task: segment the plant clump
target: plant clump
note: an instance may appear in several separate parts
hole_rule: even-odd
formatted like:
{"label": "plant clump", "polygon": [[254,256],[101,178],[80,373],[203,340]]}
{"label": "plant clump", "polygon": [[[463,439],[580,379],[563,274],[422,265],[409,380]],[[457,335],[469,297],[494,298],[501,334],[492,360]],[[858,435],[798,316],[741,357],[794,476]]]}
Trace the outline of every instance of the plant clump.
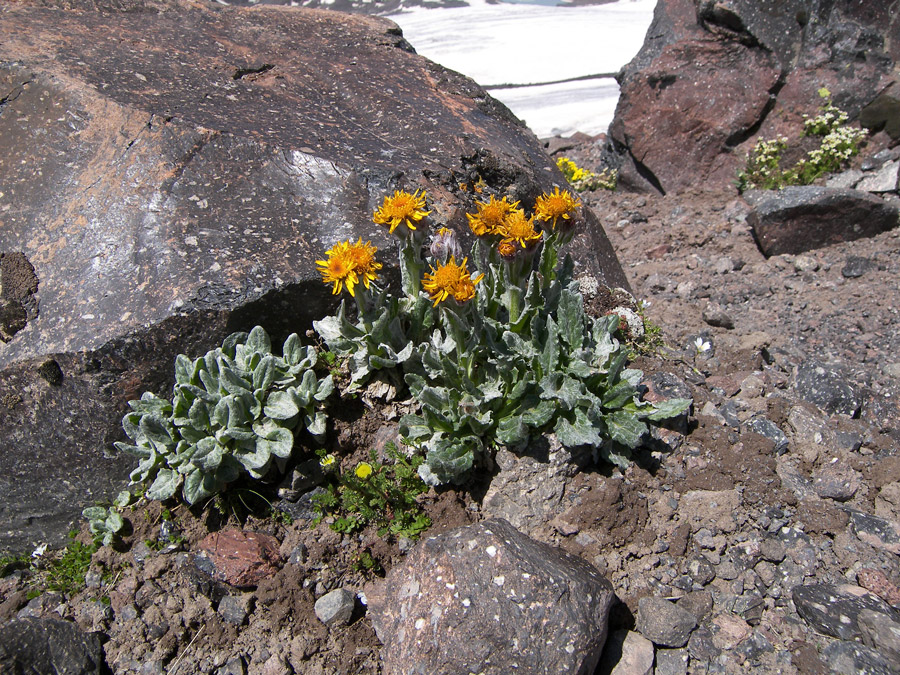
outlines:
{"label": "plant clump", "polygon": [[147,392],[137,401],[128,402],[132,410],[123,418],[123,427],[132,444],[116,442],[118,450],[137,456],[140,461],[130,477],[133,485],[146,487],[145,497],[164,501],[180,491],[187,503],[193,504],[217,494],[244,474],[259,480],[265,475],[273,462],[286,462],[293,452],[295,428],[304,429],[315,441],[324,439],[326,424],[324,402],[334,389],[331,374],[319,380],[315,371],[317,352],[315,348],[302,345],[295,333],[284,342],[282,357],[272,354],[270,338],[260,326],[248,333],[235,333],[225,339],[222,346],[194,360],[179,354],[175,364],[175,385],[171,401]]}
{"label": "plant clump", "polygon": [[[421,456],[405,457],[394,444],[388,443],[385,450],[389,462],[378,462],[375,450],[371,451],[369,462],[359,462],[352,470],[339,472],[334,480],[327,485],[326,491],[313,499],[321,518],[329,517],[333,519],[329,526],[336,531],[347,533],[359,531],[371,523],[377,526],[379,536],[391,536],[415,539],[432,524],[416,498],[429,489],[418,475],[416,470],[423,460]],[[323,468],[327,469],[335,464],[334,455],[326,455],[321,461]]]}
{"label": "plant clump", "polygon": [[737,187],[740,192],[750,189],[779,189],[793,185],[809,185],[824,175],[838,171],[853,157],[858,154],[860,145],[867,135],[867,131],[847,126],[848,114],[833,105],[830,99],[830,92],[824,88],[818,93],[826,100],[817,117],[809,118],[806,114],[803,133],[805,137],[820,139],[818,147],[810,151],[792,167],[784,170],[781,166],[782,157],[788,148],[789,138],[783,136],[768,140],[760,139],[748,156],[745,169],[738,174]]}
{"label": "plant clump", "polygon": [[[455,260],[459,245],[449,228],[440,228],[428,244],[421,231],[402,233],[399,255],[404,294],[397,296],[372,284],[370,290],[356,292],[356,318],[351,319],[343,302],[336,314],[313,323],[331,351],[348,360],[351,377],[348,390],[360,389],[375,371],[387,371],[401,377],[418,409],[399,421],[403,441],[426,455],[417,472],[430,485],[463,481],[469,470],[483,463],[496,446],[523,447],[535,436],[552,431],[564,446],[592,446],[596,456],[624,467],[648,430],[648,425],[684,412],[691,401],[678,399],[655,405],[641,400],[638,387],[643,373],[625,368],[630,349],[615,337],[619,321],[616,315],[594,319],[585,313],[577,282],[572,279],[573,263],[567,255],[560,265],[560,249],[573,237],[580,202],[565,190],[558,189],[537,198],[531,216],[505,196],[476,202],[476,213],[468,215],[469,228],[479,239],[461,265]],[[470,259],[477,271],[477,277],[466,268]]]}
{"label": "plant clump", "polygon": [[561,171],[570,185],[578,192],[590,191],[600,189],[613,191],[617,188],[618,170],[607,168],[602,169],[599,174],[579,167],[571,159],[564,157],[559,157],[556,162],[557,166]]}

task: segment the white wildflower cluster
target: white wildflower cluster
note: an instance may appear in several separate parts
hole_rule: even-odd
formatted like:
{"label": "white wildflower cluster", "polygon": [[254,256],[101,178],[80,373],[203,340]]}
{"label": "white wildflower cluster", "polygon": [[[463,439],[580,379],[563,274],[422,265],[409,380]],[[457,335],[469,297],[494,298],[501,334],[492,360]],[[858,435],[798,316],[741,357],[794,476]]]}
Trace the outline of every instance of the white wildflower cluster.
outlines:
{"label": "white wildflower cluster", "polygon": [[810,118],[804,114],[804,131],[805,135],[816,135],[823,136],[829,134],[848,121],[849,115],[845,112],[830,104],[826,104],[820,114],[813,118]]}

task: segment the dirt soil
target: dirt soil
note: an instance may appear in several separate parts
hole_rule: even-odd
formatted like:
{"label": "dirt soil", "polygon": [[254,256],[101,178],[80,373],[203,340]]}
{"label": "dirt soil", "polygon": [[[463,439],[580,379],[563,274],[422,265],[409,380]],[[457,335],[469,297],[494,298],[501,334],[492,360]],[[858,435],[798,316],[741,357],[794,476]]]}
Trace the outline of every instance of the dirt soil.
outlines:
{"label": "dirt soil", "polygon": [[[763,257],[746,222],[747,206],[734,191],[698,192],[664,196],[601,191],[581,195],[603,222],[648,319],[661,328],[666,347],[638,362],[646,374],[671,373],[688,386],[695,403],[688,433],[668,436],[669,452],[648,451],[624,474],[608,466],[589,469],[567,480],[564,498],[539,537],[588,559],[609,578],[623,604],[613,614],[611,629],[633,629],[641,596],[666,597],[692,609],[700,623],[687,647],[671,651],[688,663],[688,672],[827,673],[820,654],[831,640],[814,632],[798,615],[790,598],[793,585],[817,582],[855,583],[862,570],[881,571],[889,583],[900,585],[896,555],[856,535],[847,515],[852,510],[900,521],[900,360],[900,230],[795,256]],[[313,527],[309,509],[289,508],[293,517],[247,516],[233,501],[222,513],[150,504],[126,514],[134,529],[117,548],[97,551],[86,589],[70,597],[46,593],[29,603],[23,574],[0,579],[0,622],[15,615],[64,615],[86,630],[105,632],[107,660],[114,673],[380,673],[379,643],[360,604],[350,625],[328,628],[315,617],[314,600],[336,587],[358,591],[391,568],[412,542],[380,539],[373,530],[342,536],[323,522]],[[195,567],[192,555],[205,535],[231,526],[275,536],[285,563],[278,572],[252,588],[236,589],[208,580]],[[386,440],[395,408],[368,410],[359,405],[340,414],[333,437],[334,451],[349,469]],[[797,389],[798,368],[812,358],[836,370],[860,402],[854,415],[828,415],[803,400]],[[469,491],[431,491],[423,500],[435,533],[483,518],[485,485]],[[747,425],[753,417],[769,419],[789,440],[788,452]],[[564,153],[586,168],[596,168],[598,144],[590,139]],[[836,499],[820,486],[835,474],[845,489]],[[244,613],[225,609],[224,596],[235,596]],[[277,506],[276,485],[258,490]],[[180,532],[180,537],[160,538],[160,528]],[[377,563],[367,570],[364,553]]]}

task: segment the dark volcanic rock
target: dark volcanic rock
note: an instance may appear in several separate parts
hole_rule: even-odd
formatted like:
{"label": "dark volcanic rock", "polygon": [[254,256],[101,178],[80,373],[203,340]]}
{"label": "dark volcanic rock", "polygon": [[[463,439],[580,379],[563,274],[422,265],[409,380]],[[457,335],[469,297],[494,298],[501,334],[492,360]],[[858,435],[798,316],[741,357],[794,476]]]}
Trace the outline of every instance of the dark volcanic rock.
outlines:
{"label": "dark volcanic rock", "polygon": [[368,593],[369,615],[384,646],[382,653],[386,669],[393,673],[469,673],[499,674],[515,671],[538,673],[593,673],[607,636],[608,613],[614,598],[611,585],[591,565],[576,557],[526,537],[502,519],[492,519],[426,539],[408,554],[403,564],[395,565],[381,586]]}
{"label": "dark volcanic rock", "polygon": [[692,631],[697,627],[697,621],[695,616],[680,606],[661,598],[646,597],[640,599],[636,628],[643,635],[655,644],[663,647],[680,648],[687,644]]}
{"label": "dark volcanic rock", "polygon": [[[126,402],[147,390],[168,396],[176,353],[203,354],[229,333],[262,324],[277,343],[334,309],[334,299],[319,278],[314,263],[336,240],[363,238],[381,247],[388,280],[397,241],[371,223],[372,211],[393,189],[427,190],[431,222],[467,232],[465,212],[474,208],[475,191],[459,187],[483,179],[491,190],[531,204],[537,195],[564,180],[537,140],[502,106],[472,82],[413,53],[395,25],[384,19],[284,7],[239,8],[168,0],[34,0],[0,6],[0,183],[3,187],[0,235],[3,277],[0,335],[0,397],[10,405],[0,406],[0,547],[24,549],[41,541],[59,541],[85,504],[111,496],[127,475],[132,460],[111,454]],[[627,288],[627,281],[596,217],[588,212],[572,253],[596,277]],[[6,263],[25,260],[35,275],[25,296],[8,296]],[[51,357],[59,368],[53,384],[37,370]]]}
{"label": "dark volcanic rock", "polygon": [[886,620],[897,620],[897,615],[884,601],[857,586],[849,585],[814,584],[795,587],[792,592],[792,598],[799,614],[806,620],[809,625],[820,633],[845,640],[858,639],[861,635],[857,617],[865,609],[884,615]]}
{"label": "dark volcanic rock", "polygon": [[98,675],[109,672],[106,665],[100,636],[96,633],[84,633],[72,622],[56,619],[41,619],[28,618],[11,621],[0,627],[0,673],[64,673],[68,675]]}
{"label": "dark volcanic rock", "polygon": [[814,359],[808,359],[801,364],[798,369],[795,382],[797,392],[802,399],[812,403],[828,414],[838,413],[850,416],[855,415],[859,410],[862,403],[862,397],[848,382],[848,378],[836,368],[822,363]]}
{"label": "dark volcanic rock", "polygon": [[856,190],[813,186],[795,186],[776,191],[752,190],[743,195],[753,208],[748,216],[748,222],[751,226],[760,249],[764,255],[795,254],[833,244],[876,235],[897,226],[900,213],[898,207],[868,193]]}
{"label": "dark volcanic rock", "polygon": [[822,657],[832,673],[851,673],[863,675],[896,675],[895,663],[889,660],[873,649],[852,641],[838,640],[827,646],[822,653]]}

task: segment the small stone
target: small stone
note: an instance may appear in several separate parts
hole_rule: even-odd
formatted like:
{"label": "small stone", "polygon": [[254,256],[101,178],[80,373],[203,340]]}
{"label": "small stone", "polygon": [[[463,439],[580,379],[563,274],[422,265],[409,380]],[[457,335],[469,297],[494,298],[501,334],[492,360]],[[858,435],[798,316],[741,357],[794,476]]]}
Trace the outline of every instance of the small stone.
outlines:
{"label": "small stone", "polygon": [[857,169],[852,169],[830,176],[826,181],[826,186],[834,188],[854,188],[864,177],[864,173]]}
{"label": "small stone", "polygon": [[228,623],[238,626],[243,625],[253,608],[254,600],[253,596],[249,594],[245,594],[240,596],[228,595],[224,596],[220,602],[217,610],[222,619]]}
{"label": "small stone", "polygon": [[288,563],[294,565],[303,565],[306,561],[308,557],[308,548],[301,542],[292,550],[288,558]]}
{"label": "small stone", "polygon": [[236,587],[255,586],[260,580],[276,573],[281,562],[278,541],[269,535],[258,533],[228,529],[210,534],[199,543],[199,551],[196,557],[198,569],[210,569],[206,563],[211,563],[214,578]]}
{"label": "small stone", "polygon": [[841,502],[847,501],[855,495],[860,485],[860,474],[849,467],[837,462],[831,462],[817,471],[813,475],[813,489],[821,498],[828,498]]}
{"label": "small stone", "polygon": [[874,547],[886,550],[900,556],[900,524],[855,510],[848,510],[853,531],[860,540]]}
{"label": "small stone", "polygon": [[686,675],[690,658],[687,648],[680,649],[661,649],[656,652],[656,662],[654,675]]}
{"label": "small stone", "polygon": [[230,659],[222,666],[216,670],[216,675],[246,675],[246,665],[241,657],[235,657]]}
{"label": "small stone", "polygon": [[677,601],[677,606],[694,616],[698,624],[704,621],[712,610],[713,606],[713,599],[712,594],[708,591],[702,590],[688,593]]}
{"label": "small stone", "polygon": [[849,256],[846,260],[845,264],[841,271],[842,276],[846,278],[857,278],[861,277],[869,271],[875,268],[875,264],[870,260],[866,258],[858,256]]}
{"label": "small stone", "polygon": [[636,627],[639,632],[655,644],[665,647],[680,648],[686,645],[692,631],[698,625],[695,617],[689,612],[666,600],[660,598],[644,597],[639,600],[639,608]]}
{"label": "small stone", "polygon": [[760,542],[759,550],[760,557],[764,560],[773,563],[779,563],[784,560],[786,553],[784,544],[778,539],[774,537],[767,537]]}
{"label": "small stone", "polygon": [[794,270],[799,273],[810,272],[816,272],[819,268],[819,264],[817,260],[809,256],[801,255],[797,255],[793,261]]}
{"label": "small stone", "polygon": [[796,380],[796,389],[801,398],[817,406],[823,411],[829,414],[839,413],[844,415],[853,416],[859,411],[862,401],[860,396],[848,382],[848,378],[835,367],[826,365],[813,359],[807,359],[798,369]]}
{"label": "small stone", "polygon": [[800,616],[814,629],[823,634],[845,640],[851,640],[861,636],[857,620],[861,611],[868,609],[892,617],[893,611],[883,600],[859,587],[851,585],[813,584],[795,587],[792,592],[792,599]]}
{"label": "small stone", "polygon": [[785,433],[775,424],[764,416],[755,416],[745,422],[743,426],[747,429],[768,439],[774,443],[774,447],[773,451],[775,455],[782,455],[787,451],[789,444],[789,440]]}
{"label": "small stone", "polygon": [[338,588],[324,595],[316,601],[314,608],[317,618],[328,626],[348,625],[354,612],[356,595],[344,588]]}
{"label": "small stone", "polygon": [[827,646],[822,653],[822,658],[833,673],[838,673],[874,675],[896,675],[896,671],[890,662],[877,652],[864,645],[854,642],[839,640]]}
{"label": "small stone", "polygon": [[653,674],[654,654],[654,646],[649,640],[634,631],[620,630],[611,633],[607,639],[597,671],[608,673],[612,675],[649,675]]}
{"label": "small stone", "polygon": [[279,486],[277,494],[282,499],[292,502],[297,502],[301,496],[322,483],[325,477],[319,459],[311,459],[297,465],[285,478]]}
{"label": "small stone", "polygon": [[716,571],[703,556],[696,556],[689,561],[686,567],[686,571],[690,576],[694,582],[700,586],[704,586],[710,583],[716,576]]}
{"label": "small stone", "polygon": [[116,614],[116,618],[125,621],[130,621],[136,619],[138,616],[138,611],[136,607],[132,604],[127,604],[119,610]]}
{"label": "small stone", "polygon": [[727,650],[732,649],[749,637],[752,631],[751,627],[743,620],[731,614],[721,614],[713,618],[712,622],[713,628],[713,643],[718,649]]}
{"label": "small stone", "polygon": [[721,306],[710,303],[704,310],[702,314],[703,320],[709,325],[715,327],[719,327],[727,329],[733,329],[735,325],[733,319]]}
{"label": "small stone", "polygon": [[883,572],[879,570],[867,568],[862,568],[857,574],[857,580],[860,586],[880,597],[889,604],[896,607],[900,607],[900,588],[893,584]]}
{"label": "small stone", "polygon": [[896,191],[898,187],[898,176],[900,176],[900,163],[895,162],[889,162],[880,167],[873,175],[869,175],[857,184],[856,189],[874,193],[883,193]]}

